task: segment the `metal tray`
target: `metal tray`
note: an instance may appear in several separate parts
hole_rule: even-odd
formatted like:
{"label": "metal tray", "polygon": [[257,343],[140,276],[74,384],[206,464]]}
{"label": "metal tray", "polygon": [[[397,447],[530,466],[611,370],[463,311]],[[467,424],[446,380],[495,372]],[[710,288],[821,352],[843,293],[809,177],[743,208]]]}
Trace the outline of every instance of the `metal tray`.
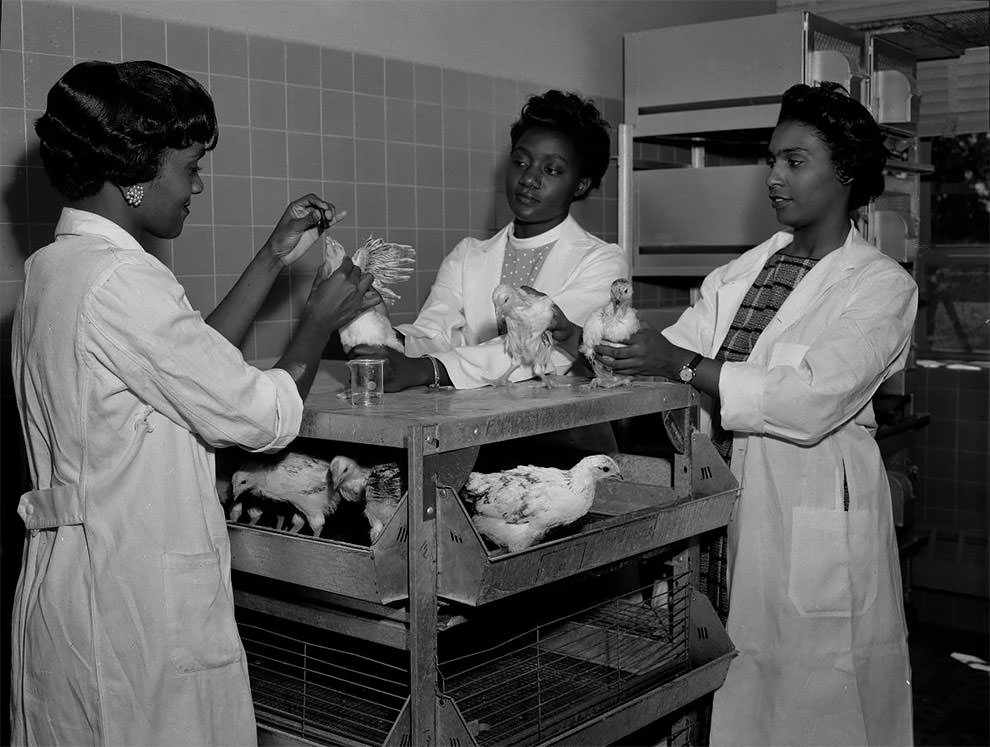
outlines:
{"label": "metal tray", "polygon": [[[702,533],[726,524],[738,493],[736,480],[703,434],[693,433],[689,480],[679,481],[674,474],[678,466],[662,458],[615,454],[626,479],[600,481],[591,512],[565,535],[512,554],[489,548],[475,529],[464,506],[451,487],[438,489],[438,556],[437,593],[440,598],[474,607],[587,571]],[[234,570],[369,602],[390,604],[408,599],[408,501],[405,497],[375,544],[364,546],[233,523],[228,524]]]}

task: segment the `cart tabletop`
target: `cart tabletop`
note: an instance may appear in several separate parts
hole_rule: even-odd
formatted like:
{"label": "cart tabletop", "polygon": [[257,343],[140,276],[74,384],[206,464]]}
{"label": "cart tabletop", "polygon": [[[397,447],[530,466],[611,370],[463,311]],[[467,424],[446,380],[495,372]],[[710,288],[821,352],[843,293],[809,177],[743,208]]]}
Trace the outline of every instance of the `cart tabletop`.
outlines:
{"label": "cart tabletop", "polygon": [[422,429],[427,432],[427,452],[441,452],[645,414],[688,407],[696,404],[696,395],[690,386],[662,379],[636,381],[629,385],[608,389],[588,387],[588,379],[579,377],[557,377],[557,385],[549,389],[536,380],[516,383],[509,386],[462,390],[451,388],[434,389],[421,387],[384,395],[382,405],[352,406],[347,393],[347,369],[344,361],[324,360],[305,404],[300,436],[314,438],[406,448],[409,435]]}

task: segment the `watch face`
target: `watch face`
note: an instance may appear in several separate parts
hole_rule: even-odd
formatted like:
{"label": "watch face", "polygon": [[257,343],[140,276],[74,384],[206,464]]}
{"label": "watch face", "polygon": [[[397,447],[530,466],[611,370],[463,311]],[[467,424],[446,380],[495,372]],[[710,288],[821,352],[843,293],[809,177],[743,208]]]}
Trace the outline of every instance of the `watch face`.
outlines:
{"label": "watch face", "polygon": [[679,376],[680,380],[685,383],[689,383],[693,380],[694,376],[694,370],[687,366],[685,366],[680,369]]}

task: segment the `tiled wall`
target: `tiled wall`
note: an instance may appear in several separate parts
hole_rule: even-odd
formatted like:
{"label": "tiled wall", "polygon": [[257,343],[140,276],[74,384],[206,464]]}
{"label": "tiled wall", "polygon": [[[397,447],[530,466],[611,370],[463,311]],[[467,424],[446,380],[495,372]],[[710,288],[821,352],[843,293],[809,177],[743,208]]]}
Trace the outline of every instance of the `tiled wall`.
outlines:
{"label": "tiled wall", "polygon": [[986,633],[988,629],[987,536],[990,519],[990,434],[987,427],[990,414],[990,370],[956,370],[943,366],[936,368],[918,368],[914,410],[931,414],[931,423],[917,435],[918,483],[914,519],[917,532],[927,540],[912,558],[913,599],[918,616],[925,622]]}
{"label": "tiled wall", "polygon": [[[524,81],[474,74],[401,60],[67,4],[3,0],[0,40],[0,125],[2,129],[0,176],[5,191],[0,213],[0,311],[4,342],[8,342],[10,313],[21,285],[23,260],[34,249],[50,241],[58,204],[39,162],[32,123],[43,111],[47,90],[66,69],[82,59],[154,59],[174,66],[198,78],[214,96],[221,125],[220,146],[203,161],[206,191],[193,199],[191,214],[179,239],[157,243],[152,251],[174,271],[195,307],[207,313],[231,286],[291,198],[313,190],[350,214],[333,232],[345,246],[354,246],[372,233],[416,246],[419,272],[392,313],[396,322],[411,321],[426,295],[443,256],[465,235],[488,236],[510,219],[502,192],[501,168],[507,148],[508,129],[528,95],[553,87],[553,81]],[[283,274],[244,348],[247,358],[280,354],[308,290],[317,252],[305,266]],[[574,206],[575,217],[589,230],[611,241],[617,237],[616,173],[613,166],[595,197]],[[596,101],[608,120],[616,125],[622,113],[619,100]],[[644,305],[660,301],[661,289],[644,283]]]}
{"label": "tiled wall", "polygon": [[922,431],[919,440],[920,492],[925,498],[917,519],[927,525],[965,528],[986,533],[988,522],[988,484],[990,480],[990,437],[988,429],[990,370],[954,370],[943,366],[938,368],[919,368],[915,410],[931,414],[931,424]]}

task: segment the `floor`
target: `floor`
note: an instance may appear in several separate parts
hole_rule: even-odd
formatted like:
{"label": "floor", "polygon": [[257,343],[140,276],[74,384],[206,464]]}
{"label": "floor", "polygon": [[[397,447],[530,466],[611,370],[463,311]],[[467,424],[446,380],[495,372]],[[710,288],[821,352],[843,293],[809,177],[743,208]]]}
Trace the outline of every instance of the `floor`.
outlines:
{"label": "floor", "polygon": [[950,657],[953,652],[975,655],[986,661],[990,659],[990,640],[984,635],[930,626],[914,625],[909,640],[913,678],[915,739],[916,747],[990,746],[990,696],[988,692],[990,673],[971,668]]}

